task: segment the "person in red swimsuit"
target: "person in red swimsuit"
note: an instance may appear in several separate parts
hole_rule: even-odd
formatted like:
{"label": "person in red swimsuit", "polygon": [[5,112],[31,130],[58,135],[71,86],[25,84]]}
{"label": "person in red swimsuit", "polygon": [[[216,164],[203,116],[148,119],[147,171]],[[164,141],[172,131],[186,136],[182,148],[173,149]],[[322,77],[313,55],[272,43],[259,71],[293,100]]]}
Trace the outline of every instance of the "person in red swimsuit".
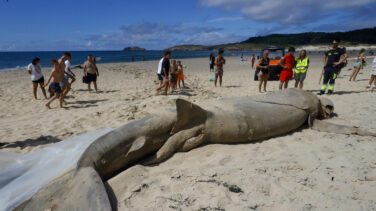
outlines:
{"label": "person in red swimsuit", "polygon": [[280,76],[280,80],[279,89],[282,90],[283,84],[285,89],[288,88],[288,83],[291,78],[292,80],[293,74],[293,68],[295,64],[295,59],[294,57],[295,49],[294,47],[290,47],[287,54],[279,61],[279,65],[284,69],[281,72]]}

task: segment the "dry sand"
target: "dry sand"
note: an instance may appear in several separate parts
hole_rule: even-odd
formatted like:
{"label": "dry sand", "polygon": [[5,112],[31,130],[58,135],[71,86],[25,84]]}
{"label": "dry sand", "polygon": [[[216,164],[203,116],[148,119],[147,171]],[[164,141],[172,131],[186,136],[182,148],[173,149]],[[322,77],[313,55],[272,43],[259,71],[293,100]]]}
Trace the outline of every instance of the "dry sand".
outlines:
{"label": "dry sand", "polygon": [[[186,153],[177,153],[167,161],[157,166],[149,167],[137,165],[125,171],[108,181],[109,187],[116,196],[119,210],[299,210],[376,210],[376,140],[372,138],[319,132],[303,128],[295,132],[282,136],[255,143],[236,145],[207,145]],[[215,87],[208,79],[214,76],[209,71],[208,59],[186,59],[181,62],[188,67],[185,71],[188,88],[168,96],[155,96],[155,89],[157,85],[156,69],[158,61],[131,63],[99,64],[100,75],[98,79],[99,93],[88,93],[86,84],[81,84],[82,70],[74,70],[79,80],[73,84],[73,90],[67,99],[68,104],[65,109],[57,109],[57,101],[52,104],[53,110],[47,110],[44,106],[47,100],[34,100],[32,94],[32,85],[27,71],[0,71],[0,150],[22,153],[27,153],[58,141],[70,138],[97,129],[117,127],[135,119],[139,119],[149,113],[173,105],[176,98],[184,98],[196,103],[206,99],[230,96],[242,96],[258,94],[258,82],[253,81],[253,72],[250,67],[250,59],[242,64],[238,58],[230,57],[225,67],[223,88]],[[372,131],[376,131],[376,93],[364,90],[369,78],[369,65],[361,71],[356,82],[349,82],[348,78],[353,64],[350,62],[336,82],[335,95],[329,96],[335,104],[335,112],[339,115],[330,121],[335,123],[356,126]],[[316,92],[321,88],[318,82],[322,66],[322,56],[312,55],[310,68],[305,82],[304,89]],[[278,82],[268,82],[268,91],[278,91]],[[240,193],[229,191],[232,185],[242,189]],[[43,69],[45,79],[49,74],[49,69]],[[43,95],[38,91],[39,99]]]}

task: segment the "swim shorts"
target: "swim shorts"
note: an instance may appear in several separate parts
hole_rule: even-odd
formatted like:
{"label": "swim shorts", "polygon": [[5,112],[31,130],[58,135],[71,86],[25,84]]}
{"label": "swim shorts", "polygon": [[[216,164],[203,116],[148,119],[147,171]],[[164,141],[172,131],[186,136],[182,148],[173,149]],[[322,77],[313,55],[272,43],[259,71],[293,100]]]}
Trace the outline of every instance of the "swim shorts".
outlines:
{"label": "swim shorts", "polygon": [[54,92],[54,93],[58,94],[62,93],[62,90],[59,83],[55,82],[51,82],[50,86]]}
{"label": "swim shorts", "polygon": [[215,71],[215,75],[222,76],[223,76],[223,73],[224,71],[220,69],[216,69]]}
{"label": "swim shorts", "polygon": [[178,80],[184,80],[184,74],[183,73],[179,73],[178,76]]}
{"label": "swim shorts", "polygon": [[284,82],[288,81],[292,78],[293,74],[293,72],[291,71],[286,71],[282,70],[280,76],[280,81]]}
{"label": "swim shorts", "polygon": [[178,75],[176,74],[171,74],[170,82],[176,82],[178,78]]}
{"label": "swim shorts", "polygon": [[97,80],[97,74],[95,73],[96,74],[87,73],[87,77],[86,78],[88,83],[92,82],[96,82]]}
{"label": "swim shorts", "polygon": [[32,81],[34,83],[44,83],[44,79],[43,75],[40,79]]}

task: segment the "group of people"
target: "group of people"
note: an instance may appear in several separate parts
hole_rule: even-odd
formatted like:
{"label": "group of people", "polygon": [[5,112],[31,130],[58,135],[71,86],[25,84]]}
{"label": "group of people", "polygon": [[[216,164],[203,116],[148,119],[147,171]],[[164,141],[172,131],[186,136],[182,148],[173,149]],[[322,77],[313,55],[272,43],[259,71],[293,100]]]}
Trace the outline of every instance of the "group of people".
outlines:
{"label": "group of people", "polygon": [[157,74],[159,82],[159,86],[157,89],[157,95],[163,88],[164,90],[164,95],[167,95],[168,90],[170,89],[173,91],[177,89],[177,85],[180,89],[185,87],[184,78],[184,72],[183,70],[184,68],[181,62],[181,61],[173,59],[170,61],[171,56],[171,52],[169,51],[165,51],[167,52],[164,52],[158,66]]}
{"label": "group of people", "polygon": [[[46,106],[49,110],[51,104],[54,100],[59,99],[59,104],[60,108],[63,108],[64,99],[65,97],[71,89],[72,84],[76,81],[76,75],[72,71],[70,62],[72,58],[71,54],[69,52],[65,52],[62,57],[58,60],[52,60],[53,67],[46,83],[42,72],[39,58],[34,58],[32,62],[28,66],[28,72],[31,76],[33,87],[33,94],[35,99],[37,99],[37,90],[39,86],[45,98],[48,99],[45,88],[48,86],[48,90],[50,94],[50,100],[46,104]],[[99,75],[98,69],[92,56],[88,55],[88,60],[84,63],[83,70],[84,71],[83,82],[88,84],[88,90],[91,91],[91,83],[93,83],[96,91],[97,91],[97,84],[96,82]]]}
{"label": "group of people", "polygon": [[[295,47],[290,47],[287,54],[278,61],[278,65],[282,69],[279,76],[279,89],[288,88],[289,81],[293,78],[295,79],[295,88],[303,88],[310,61],[306,50],[301,50],[297,58],[294,57],[295,51]],[[325,52],[323,63],[324,66],[321,75],[323,78],[320,92],[317,94],[321,95],[326,93],[329,95],[333,94],[334,90],[335,82],[341,71],[347,64],[348,55],[346,52],[346,48],[338,48],[339,42],[334,39],[331,49]],[[256,65],[257,74],[259,81],[259,87],[258,85],[259,92],[266,91],[266,87],[269,78],[270,68],[269,50],[265,50],[262,57],[261,57]],[[223,67],[225,60],[223,57],[223,51],[221,48],[217,57],[212,54],[210,56],[210,72],[213,71],[215,65],[215,74],[214,85],[217,86],[217,80],[219,77],[220,85],[222,85]],[[350,81],[355,80],[360,70],[364,66],[366,57],[364,55],[366,49],[361,49],[354,65],[354,69],[350,77]],[[367,88],[376,89],[376,57],[372,65],[371,77]],[[252,55],[251,63],[253,70],[256,59],[255,55]]]}

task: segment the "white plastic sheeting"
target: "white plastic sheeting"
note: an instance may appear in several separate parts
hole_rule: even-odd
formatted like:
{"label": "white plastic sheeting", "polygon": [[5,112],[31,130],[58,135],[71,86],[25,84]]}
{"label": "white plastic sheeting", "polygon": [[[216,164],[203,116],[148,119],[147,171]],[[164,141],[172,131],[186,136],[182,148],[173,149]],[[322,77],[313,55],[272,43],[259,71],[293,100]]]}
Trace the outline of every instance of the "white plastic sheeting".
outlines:
{"label": "white plastic sheeting", "polygon": [[109,132],[114,129],[106,129],[92,132],[70,139],[63,141],[25,155],[22,155],[14,158],[15,162],[6,166],[5,168],[0,169],[0,210],[11,210],[27,200],[40,189],[56,178],[75,168],[78,160],[89,145],[99,137]]}

